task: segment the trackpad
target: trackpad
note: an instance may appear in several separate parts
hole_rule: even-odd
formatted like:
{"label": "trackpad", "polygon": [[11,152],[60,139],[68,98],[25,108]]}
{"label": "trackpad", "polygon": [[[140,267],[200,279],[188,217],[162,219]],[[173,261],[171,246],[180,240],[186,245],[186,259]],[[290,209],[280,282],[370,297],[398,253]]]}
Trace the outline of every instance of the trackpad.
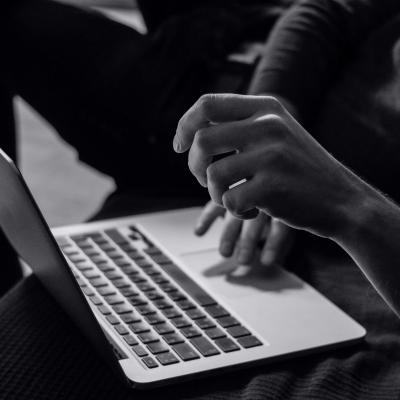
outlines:
{"label": "trackpad", "polygon": [[218,295],[226,299],[233,299],[237,300],[262,294],[274,294],[301,289],[303,282],[293,275],[277,267],[271,268],[267,268],[261,265],[243,266],[237,264],[233,258],[229,259],[222,258],[216,250],[210,250],[197,253],[186,254],[179,257],[192,276]]}

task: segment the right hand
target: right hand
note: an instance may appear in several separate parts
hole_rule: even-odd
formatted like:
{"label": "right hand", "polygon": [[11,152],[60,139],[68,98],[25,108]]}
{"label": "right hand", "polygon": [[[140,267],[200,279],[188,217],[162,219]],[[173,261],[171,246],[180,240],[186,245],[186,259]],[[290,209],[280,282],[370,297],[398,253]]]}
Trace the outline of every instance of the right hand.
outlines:
{"label": "right hand", "polygon": [[[289,227],[278,220],[270,217],[264,213],[260,213],[255,219],[243,221],[225,210],[225,208],[215,203],[211,200],[204,207],[197,221],[195,229],[195,233],[200,236],[206,233],[217,218],[224,217],[224,227],[220,240],[219,251],[222,256],[227,257],[234,255],[240,264],[245,265],[251,264],[254,260],[265,266],[271,266],[277,264],[282,264],[293,242],[293,230]],[[262,242],[262,247],[260,253],[258,249],[260,242]],[[259,259],[255,260],[256,255]]]}

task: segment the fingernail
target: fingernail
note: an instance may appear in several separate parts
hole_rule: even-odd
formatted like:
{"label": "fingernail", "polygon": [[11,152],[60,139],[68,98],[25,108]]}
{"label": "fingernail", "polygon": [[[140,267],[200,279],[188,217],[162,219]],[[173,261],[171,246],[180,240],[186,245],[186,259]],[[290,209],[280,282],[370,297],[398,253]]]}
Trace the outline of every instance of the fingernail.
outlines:
{"label": "fingernail", "polygon": [[176,152],[180,152],[181,148],[180,142],[179,141],[176,135],[175,134],[173,141],[173,147],[175,151]]}
{"label": "fingernail", "polygon": [[275,253],[271,251],[267,251],[262,254],[261,261],[262,264],[267,266],[272,264],[274,263]]}
{"label": "fingernail", "polygon": [[231,255],[231,246],[230,242],[222,242],[220,245],[220,252],[223,256],[227,257]]}
{"label": "fingernail", "polygon": [[238,255],[238,259],[239,263],[245,264],[248,263],[251,257],[251,252],[247,249],[243,249],[245,250],[241,250]]}

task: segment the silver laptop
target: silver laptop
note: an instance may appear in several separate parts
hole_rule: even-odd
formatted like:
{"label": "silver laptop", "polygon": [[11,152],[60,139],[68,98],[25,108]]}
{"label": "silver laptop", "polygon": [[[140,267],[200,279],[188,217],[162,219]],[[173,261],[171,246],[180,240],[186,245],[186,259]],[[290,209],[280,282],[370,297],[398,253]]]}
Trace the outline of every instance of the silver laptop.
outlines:
{"label": "silver laptop", "polygon": [[199,238],[193,234],[193,224],[200,211],[198,207],[56,228],[51,233],[19,172],[10,159],[0,150],[0,224],[6,235],[24,261],[29,264],[37,276],[115,372],[133,387],[148,388],[247,367],[354,343],[366,335],[364,328],[306,283],[287,271],[278,268],[267,271],[258,265],[248,268],[236,265],[232,259],[222,259],[217,250],[218,242],[222,227],[217,223],[205,237]]}

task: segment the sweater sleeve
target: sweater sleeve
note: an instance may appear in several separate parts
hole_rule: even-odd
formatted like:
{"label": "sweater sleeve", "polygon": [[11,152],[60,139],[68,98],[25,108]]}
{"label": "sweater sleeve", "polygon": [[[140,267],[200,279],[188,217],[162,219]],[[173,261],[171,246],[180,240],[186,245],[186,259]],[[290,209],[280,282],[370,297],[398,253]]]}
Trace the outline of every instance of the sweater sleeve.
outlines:
{"label": "sweater sleeve", "polygon": [[265,46],[262,57],[250,87],[250,94],[273,94],[287,101],[293,106],[300,121],[307,125],[318,110],[318,106],[335,78],[346,63],[354,54],[358,46],[375,29],[379,27],[395,15],[400,12],[400,0],[304,0],[294,4],[276,24]]}

